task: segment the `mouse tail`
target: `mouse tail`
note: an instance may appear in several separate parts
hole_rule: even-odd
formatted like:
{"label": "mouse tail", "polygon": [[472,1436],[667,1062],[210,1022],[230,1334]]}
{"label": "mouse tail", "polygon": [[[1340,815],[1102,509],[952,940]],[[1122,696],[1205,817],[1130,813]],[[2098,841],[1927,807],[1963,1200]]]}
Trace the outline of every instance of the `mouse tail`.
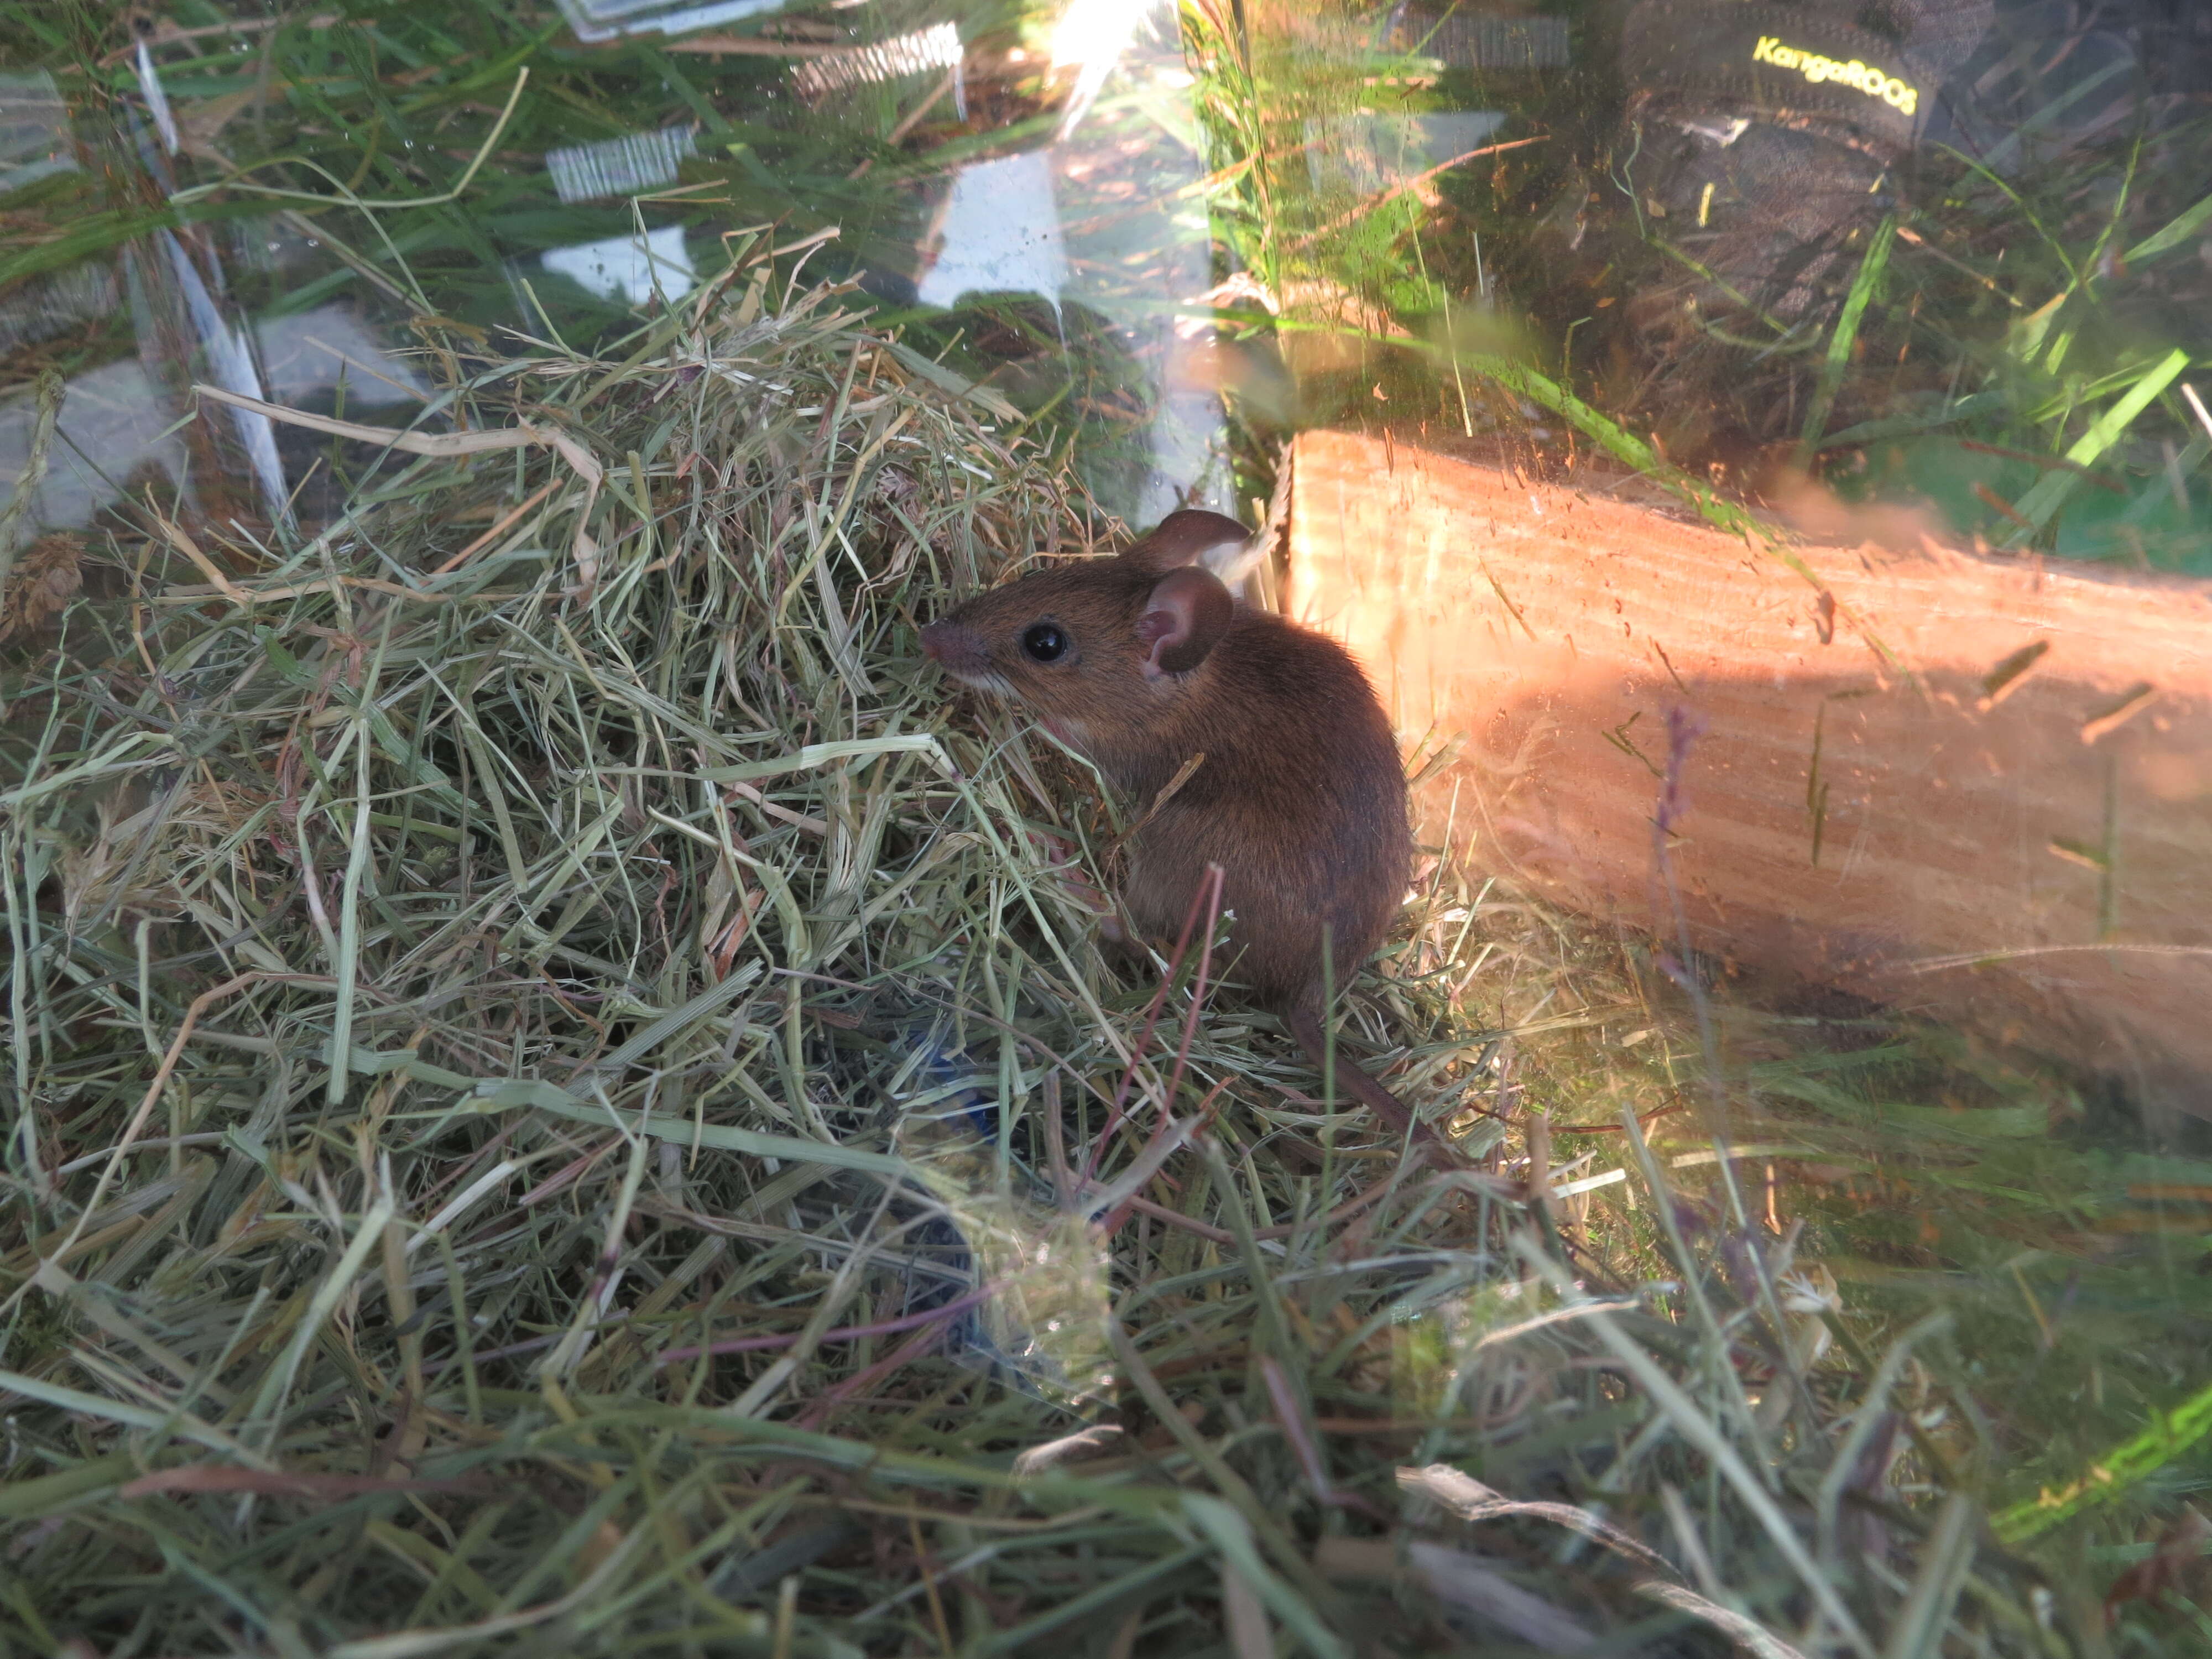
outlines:
{"label": "mouse tail", "polygon": [[[1339,1048],[1334,1055],[1337,1091],[1364,1104],[1401,1135],[1410,1133],[1414,1140],[1448,1150],[1449,1143],[1431,1127],[1421,1121],[1402,1101],[1349,1059]],[[1331,1056],[1327,1035],[1314,1012],[1300,1006],[1281,1016],[1290,1032],[1316,1066],[1328,1069]]]}

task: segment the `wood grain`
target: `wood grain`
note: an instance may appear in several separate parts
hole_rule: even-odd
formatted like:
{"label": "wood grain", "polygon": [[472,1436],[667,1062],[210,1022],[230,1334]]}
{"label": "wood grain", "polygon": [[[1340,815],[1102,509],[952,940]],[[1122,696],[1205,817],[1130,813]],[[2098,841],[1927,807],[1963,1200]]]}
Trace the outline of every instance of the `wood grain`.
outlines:
{"label": "wood grain", "polygon": [[2117,1078],[2152,1109],[2212,1116],[2212,585],[1947,552],[1829,545],[1802,548],[1802,574],[1771,553],[1659,509],[1356,434],[1319,432],[1297,442],[1287,611],[1346,641],[1372,674],[1407,746],[1463,735],[1464,749],[1416,792],[1423,841],[1445,840],[1572,908],[1646,930],[1666,909],[1653,824],[1674,717],[1692,729],[1668,855],[1697,948],[1757,969],[1928,1012]]}

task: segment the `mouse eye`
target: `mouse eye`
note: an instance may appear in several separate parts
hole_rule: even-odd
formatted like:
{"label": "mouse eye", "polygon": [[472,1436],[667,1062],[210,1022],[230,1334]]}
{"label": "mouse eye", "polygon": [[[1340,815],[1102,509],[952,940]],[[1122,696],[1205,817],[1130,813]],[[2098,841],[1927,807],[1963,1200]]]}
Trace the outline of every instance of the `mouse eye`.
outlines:
{"label": "mouse eye", "polygon": [[1022,636],[1021,644],[1025,654],[1034,661],[1049,663],[1059,659],[1067,652],[1069,641],[1060,627],[1049,623],[1038,623],[1028,629]]}

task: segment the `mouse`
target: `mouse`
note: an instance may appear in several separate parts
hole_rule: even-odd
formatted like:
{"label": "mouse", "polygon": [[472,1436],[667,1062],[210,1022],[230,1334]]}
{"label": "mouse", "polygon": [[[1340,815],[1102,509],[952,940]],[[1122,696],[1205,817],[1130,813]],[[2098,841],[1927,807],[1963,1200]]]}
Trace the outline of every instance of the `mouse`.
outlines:
{"label": "mouse", "polygon": [[[922,651],[951,681],[1017,703],[1063,743],[1091,760],[1138,815],[1119,898],[1135,929],[1152,939],[1175,939],[1212,866],[1221,868],[1235,975],[1326,1074],[1331,1051],[1322,1024],[1328,992],[1347,983],[1382,941],[1408,885],[1413,852],[1404,772],[1392,726],[1366,675],[1341,644],[1279,615],[1240,603],[1218,572],[1236,568],[1251,537],[1237,520],[1206,510],[1181,509],[1119,555],[1060,562],[965,599],[921,630]],[[1443,1139],[1382,1085],[1340,1053],[1334,1054],[1338,1087],[1404,1134],[1440,1148]]]}

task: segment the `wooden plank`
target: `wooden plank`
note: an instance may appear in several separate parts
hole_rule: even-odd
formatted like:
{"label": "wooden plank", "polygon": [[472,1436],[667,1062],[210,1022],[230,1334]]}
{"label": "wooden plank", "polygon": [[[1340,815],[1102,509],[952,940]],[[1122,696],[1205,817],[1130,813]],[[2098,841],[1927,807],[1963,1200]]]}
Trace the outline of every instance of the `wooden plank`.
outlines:
{"label": "wooden plank", "polygon": [[1653,507],[1353,434],[1305,434],[1296,447],[1287,611],[1345,641],[1370,671],[1407,744],[1464,733],[1462,755],[1419,790],[1421,829],[1581,912],[1667,934],[1653,827],[1674,710],[1701,728],[1679,774],[1686,800],[1668,854],[1697,948],[1771,975],[1825,984],[1953,1021],[2117,1077],[2152,1108],[2212,1116],[2212,585],[1948,552],[1820,545],[1801,550],[1812,580],[1741,541]]}

